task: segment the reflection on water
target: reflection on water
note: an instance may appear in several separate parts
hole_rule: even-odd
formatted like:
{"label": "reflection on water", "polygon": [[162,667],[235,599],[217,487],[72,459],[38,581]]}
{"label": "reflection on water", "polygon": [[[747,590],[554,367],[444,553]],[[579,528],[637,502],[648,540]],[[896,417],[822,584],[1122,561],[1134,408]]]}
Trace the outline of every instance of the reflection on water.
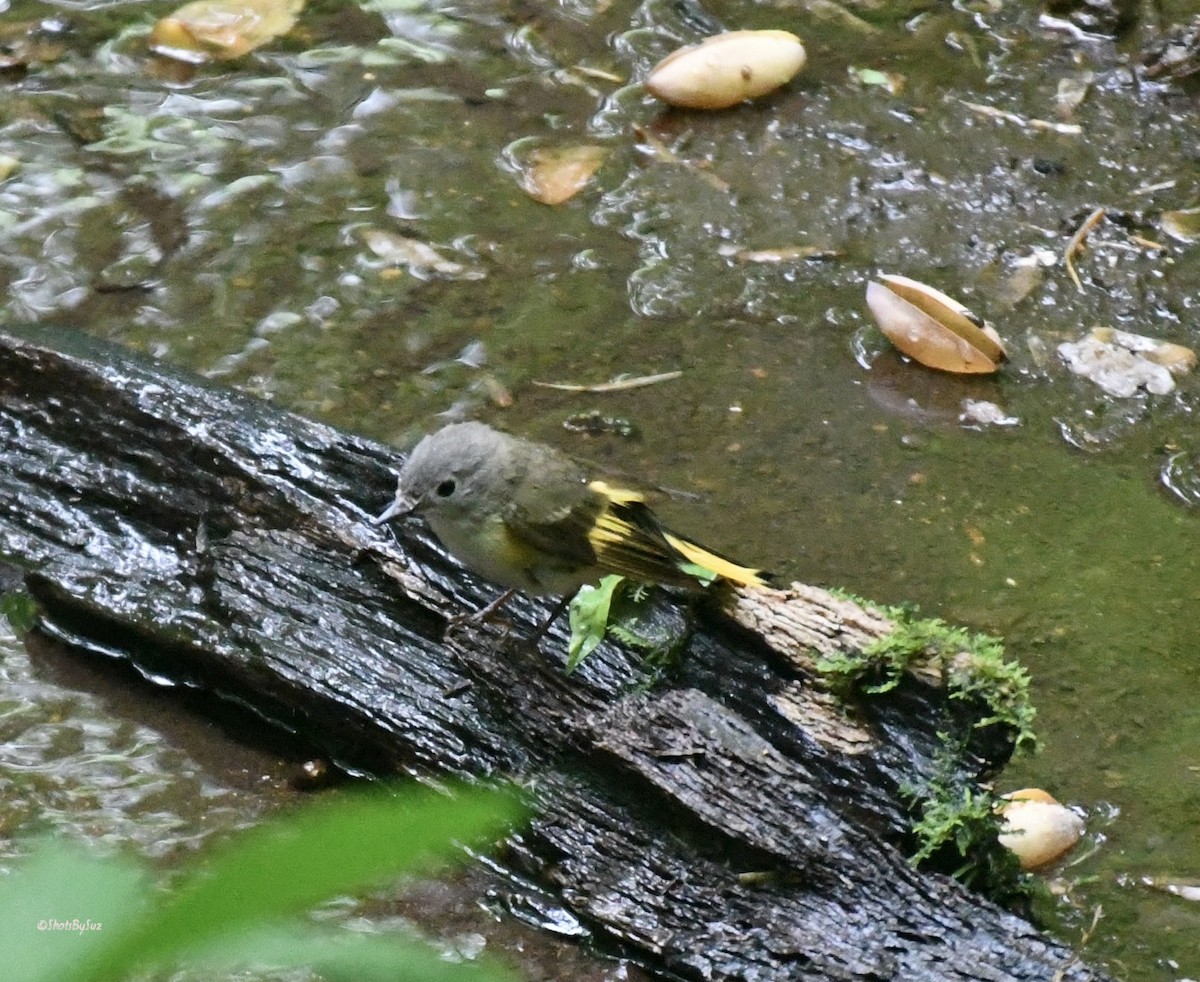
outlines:
{"label": "reflection on water", "polygon": [[[9,630],[0,639],[0,689],[3,693],[0,728],[4,750],[0,766],[0,823],[15,837],[4,840],[9,855],[21,852],[21,836],[48,833],[136,848],[145,857],[168,859],[192,852],[214,834],[252,825],[276,805],[280,762],[246,751],[228,760],[222,768],[208,768],[148,722],[168,711],[131,678],[113,680],[99,667],[77,664],[70,656],[35,643],[30,654]],[[193,740],[209,730],[209,741],[221,739],[218,731],[198,720],[188,720],[184,729]]]}

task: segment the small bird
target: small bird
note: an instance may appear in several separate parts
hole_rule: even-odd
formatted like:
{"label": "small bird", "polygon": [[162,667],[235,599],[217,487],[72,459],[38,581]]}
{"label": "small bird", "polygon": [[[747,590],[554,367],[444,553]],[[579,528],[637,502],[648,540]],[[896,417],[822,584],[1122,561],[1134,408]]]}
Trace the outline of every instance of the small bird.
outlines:
{"label": "small bird", "polygon": [[764,572],[737,564],[664,528],[639,493],[593,480],[571,459],[554,448],[510,436],[479,422],[449,424],[419,442],[400,471],[395,500],[374,521],[376,525],[413,512],[423,514],[442,545],[470,569],[507,589],[505,593],[476,616],[488,616],[518,590],[526,594],[572,596],[580,586],[611,573],[646,582],[693,587],[715,577],[746,586],[766,586],[770,578]]}

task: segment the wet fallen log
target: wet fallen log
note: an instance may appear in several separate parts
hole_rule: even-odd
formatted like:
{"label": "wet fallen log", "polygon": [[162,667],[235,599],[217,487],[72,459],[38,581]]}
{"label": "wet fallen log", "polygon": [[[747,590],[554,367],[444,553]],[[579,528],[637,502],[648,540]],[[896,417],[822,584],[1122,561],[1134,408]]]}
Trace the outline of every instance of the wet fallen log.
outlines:
{"label": "wet fallen log", "polygon": [[675,629],[687,648],[677,668],[661,675],[635,650],[606,640],[573,676],[564,674],[565,626],[557,623],[535,647],[524,642],[548,611],[541,602],[516,602],[507,624],[469,625],[445,635],[447,618],[489,600],[493,590],[447,559],[418,524],[380,531],[367,521],[391,495],[398,458],[393,451],[146,362],[73,333],[0,331],[0,557],[21,566],[46,631],[86,650],[127,659],[152,679],[211,690],[298,734],[346,766],[372,771],[514,777],[532,789],[539,812],[531,825],[510,840],[499,862],[519,883],[538,888],[603,943],[616,945],[657,972],[690,979],[1089,980],[1105,977],[1030,925],[940,875],[915,871],[904,857],[914,848],[903,787],[927,781],[938,768],[939,732],[953,723],[972,738],[958,765],[968,779],[1002,764],[1010,746],[1003,733],[973,727],[972,707],[948,701],[936,675],[911,677],[885,697],[848,709],[819,683],[813,655],[859,650],[892,628],[881,615],[820,590],[797,586],[698,607],[664,593],[654,594],[654,629]]}

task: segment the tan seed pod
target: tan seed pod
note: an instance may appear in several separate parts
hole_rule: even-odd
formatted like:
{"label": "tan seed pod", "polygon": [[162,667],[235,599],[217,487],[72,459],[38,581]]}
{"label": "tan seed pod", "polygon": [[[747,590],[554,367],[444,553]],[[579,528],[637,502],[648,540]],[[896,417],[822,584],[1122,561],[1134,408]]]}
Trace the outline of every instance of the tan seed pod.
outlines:
{"label": "tan seed pod", "polygon": [[1048,864],[1070,850],[1083,835],[1084,821],[1074,812],[1059,803],[1042,789],[1024,789],[1003,796],[1005,802],[999,809],[1004,822],[998,841],[1017,856],[1022,868],[1029,870]]}
{"label": "tan seed pod", "polygon": [[906,277],[887,275],[867,286],[867,304],[880,329],[901,352],[927,367],[954,373],[993,373],[1007,356],[1001,340],[994,330],[970,312],[964,305],[933,288]]}
{"label": "tan seed pod", "polygon": [[791,80],[805,64],[806,54],[800,39],[792,33],[779,30],[747,30],[719,34],[673,52],[653,67],[646,80],[646,87],[653,95],[674,106],[697,109],[723,109],[770,92]]}

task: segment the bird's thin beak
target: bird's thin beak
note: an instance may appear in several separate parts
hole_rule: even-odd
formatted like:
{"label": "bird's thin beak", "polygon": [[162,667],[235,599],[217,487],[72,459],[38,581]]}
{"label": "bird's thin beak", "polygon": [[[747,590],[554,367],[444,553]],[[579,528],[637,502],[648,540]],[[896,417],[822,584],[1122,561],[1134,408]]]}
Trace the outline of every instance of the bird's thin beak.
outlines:
{"label": "bird's thin beak", "polygon": [[406,515],[412,512],[416,506],[416,501],[398,494],[389,507],[379,515],[370,521],[375,525],[380,525],[394,518]]}

